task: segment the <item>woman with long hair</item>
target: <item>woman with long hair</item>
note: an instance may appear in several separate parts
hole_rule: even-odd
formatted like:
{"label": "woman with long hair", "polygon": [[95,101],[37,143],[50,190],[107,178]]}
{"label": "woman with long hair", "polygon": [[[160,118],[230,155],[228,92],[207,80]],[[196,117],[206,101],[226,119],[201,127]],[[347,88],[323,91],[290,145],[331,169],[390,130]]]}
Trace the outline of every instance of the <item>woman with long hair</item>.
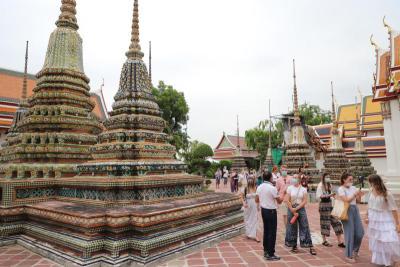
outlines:
{"label": "woman with long hair", "polygon": [[345,255],[347,259],[350,263],[355,263],[358,257],[359,250],[361,245],[364,234],[364,231],[358,207],[357,206],[357,200],[359,203],[363,194],[360,190],[353,186],[353,176],[347,173],[343,173],[340,180],[341,185],[338,189],[338,198],[343,201],[349,203],[348,212],[347,210],[348,220],[341,220],[344,228],[345,242],[346,249],[345,250]]}
{"label": "woman with long hair", "polygon": [[379,175],[373,174],[368,177],[368,181],[371,187],[371,191],[368,203],[368,211],[365,221],[368,225],[369,248],[372,253],[372,263],[379,265],[390,266],[396,261],[400,260],[400,241],[398,233],[400,233],[400,225],[398,212],[394,197],[387,189],[382,179]]}
{"label": "woman with long hair", "polygon": [[[307,203],[308,197],[306,188],[302,187],[299,180],[299,175],[295,174],[291,180],[291,184],[288,188],[285,197],[285,202],[288,208],[288,221],[286,230],[285,245],[292,248],[291,253],[298,253],[297,242],[299,236],[300,241],[300,246],[304,248],[310,248],[310,255],[316,255],[316,252],[313,246],[310,231],[306,210],[305,208]],[[297,219],[293,218],[297,216]]]}
{"label": "woman with long hair", "polygon": [[[243,203],[244,211],[245,233],[246,237],[250,239],[257,240],[255,241],[260,242],[262,236],[262,232],[260,233],[261,229],[260,228],[260,220],[259,222],[260,216],[258,215],[259,205],[255,202],[256,194],[256,189],[257,191],[255,179],[249,179],[247,182],[247,186],[241,195]],[[261,238],[260,236],[261,233]]]}
{"label": "woman with long hair", "polygon": [[330,235],[330,230],[331,225],[337,237],[338,242],[338,246],[344,248],[345,246],[342,240],[343,230],[341,222],[336,218],[331,215],[332,209],[333,211],[332,199],[335,195],[332,190],[332,186],[330,182],[330,178],[326,172],[322,176],[321,181],[317,187],[316,193],[316,197],[319,202],[320,224],[323,241],[322,245],[329,247],[333,246],[326,240]]}

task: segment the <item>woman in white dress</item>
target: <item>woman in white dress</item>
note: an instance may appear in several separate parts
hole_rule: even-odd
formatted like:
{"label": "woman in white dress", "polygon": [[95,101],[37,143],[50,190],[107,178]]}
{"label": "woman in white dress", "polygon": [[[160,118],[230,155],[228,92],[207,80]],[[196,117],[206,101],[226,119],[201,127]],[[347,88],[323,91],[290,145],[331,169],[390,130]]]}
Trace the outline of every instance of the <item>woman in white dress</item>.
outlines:
{"label": "woman in white dress", "polygon": [[259,243],[262,238],[262,234],[260,221],[259,210],[259,204],[255,203],[256,191],[256,184],[254,179],[248,179],[247,186],[243,193],[241,194],[243,203],[244,211],[245,233],[246,237],[255,240]]}
{"label": "woman in white dress", "polygon": [[382,179],[379,175],[373,174],[368,177],[368,180],[372,188],[368,203],[368,209],[366,221],[368,225],[369,248],[372,253],[372,263],[379,265],[390,266],[396,261],[400,261],[400,241],[398,233],[400,233],[399,215],[394,198],[390,192],[389,193]]}

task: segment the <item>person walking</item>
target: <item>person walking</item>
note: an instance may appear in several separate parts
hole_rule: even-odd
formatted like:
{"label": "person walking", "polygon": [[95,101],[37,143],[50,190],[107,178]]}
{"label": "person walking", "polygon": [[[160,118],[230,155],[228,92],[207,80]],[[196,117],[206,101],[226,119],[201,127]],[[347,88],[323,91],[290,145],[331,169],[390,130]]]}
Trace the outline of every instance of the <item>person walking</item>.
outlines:
{"label": "person walking", "polygon": [[308,197],[307,193],[307,189],[301,186],[297,173],[291,180],[291,185],[288,187],[286,196],[285,197],[285,202],[288,208],[288,221],[286,231],[285,241],[285,245],[292,248],[291,251],[293,253],[298,253],[297,242],[299,235],[300,243],[301,248],[309,248],[310,254],[312,255],[316,255],[316,251],[313,246],[310,231],[307,215],[305,207],[306,207]]}
{"label": "person walking", "polygon": [[330,230],[331,225],[336,235],[338,242],[338,247],[344,248],[345,246],[342,240],[343,232],[343,228],[341,222],[336,218],[331,215],[332,209],[333,211],[332,198],[336,195],[332,191],[332,187],[330,182],[330,178],[327,173],[324,173],[319,184],[318,184],[316,192],[316,197],[319,202],[320,224],[323,241],[322,245],[329,247],[333,246],[326,240],[330,235]]}
{"label": "person walking", "polygon": [[246,173],[244,169],[242,169],[242,170],[238,177],[239,177],[238,180],[238,186],[240,194],[243,194],[245,190],[247,187],[247,178],[248,174]]}
{"label": "person walking", "polygon": [[223,169],[223,176],[224,188],[228,187],[227,186],[229,176],[229,172],[226,166],[224,166]]}
{"label": "person walking", "polygon": [[238,174],[237,173],[235,170],[232,170],[230,174],[230,181],[231,193],[237,192],[235,190],[235,176],[236,178]]}
{"label": "person walking", "polygon": [[279,196],[277,189],[273,186],[272,181],[272,176],[271,172],[265,172],[263,175],[263,183],[257,188],[256,195],[256,201],[261,207],[261,212],[263,223],[264,235],[263,240],[264,256],[267,260],[272,261],[276,261],[281,259],[275,253],[276,238],[277,230],[277,205],[282,202]]}
{"label": "person walking", "polygon": [[278,180],[281,175],[280,175],[278,166],[274,165],[272,169],[273,180],[273,184],[276,185],[277,180]]}
{"label": "person walking", "polygon": [[241,197],[243,202],[244,211],[245,233],[246,237],[250,239],[257,240],[255,241],[260,242],[262,236],[262,232],[260,228],[261,222],[260,224],[258,213],[259,215],[259,205],[256,201],[256,184],[254,179],[248,179],[247,186],[243,193],[241,193]]}
{"label": "person walking", "polygon": [[[282,166],[281,169],[281,175],[278,179],[276,185],[280,198],[283,200],[286,194],[287,189],[290,184],[290,180],[292,177],[288,175],[287,171],[286,166]],[[283,221],[285,225],[285,229],[287,224],[287,219],[288,209],[285,203],[281,203],[279,206],[279,212],[283,217]]]}
{"label": "person walking", "polygon": [[215,174],[216,185],[216,189],[219,189],[220,185],[220,183],[222,176],[222,172],[220,168],[218,168]]}
{"label": "person walking", "polygon": [[349,207],[347,212],[348,218],[347,220],[342,220],[343,228],[344,226],[345,244],[346,248],[345,253],[346,258],[349,263],[355,263],[358,257],[358,253],[361,245],[364,234],[364,231],[358,207],[357,206],[357,201],[360,201],[363,194],[360,190],[353,186],[353,176],[347,173],[343,173],[340,179],[341,185],[338,189],[338,198],[345,202],[349,203]]}
{"label": "person walking", "polygon": [[396,261],[400,261],[400,238],[399,240],[400,227],[398,210],[393,196],[387,189],[382,179],[379,175],[373,174],[368,177],[368,181],[372,190],[371,191],[368,203],[368,209],[365,221],[368,226],[369,248],[372,253],[372,263],[378,265],[391,266]]}

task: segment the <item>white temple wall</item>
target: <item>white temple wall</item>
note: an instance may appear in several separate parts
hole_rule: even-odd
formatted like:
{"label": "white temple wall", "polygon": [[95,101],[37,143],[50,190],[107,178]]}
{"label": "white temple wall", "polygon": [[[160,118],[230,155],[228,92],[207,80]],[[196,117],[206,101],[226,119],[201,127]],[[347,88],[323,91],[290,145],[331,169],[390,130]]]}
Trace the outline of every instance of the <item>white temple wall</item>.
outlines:
{"label": "white temple wall", "polygon": [[391,114],[390,118],[385,118],[383,122],[384,124],[384,132],[386,148],[387,160],[387,167],[386,176],[395,176],[400,177],[400,116],[400,111],[399,102],[396,98],[396,100],[390,100],[390,106]]}
{"label": "white temple wall", "polygon": [[377,172],[377,174],[382,175],[386,174],[387,170],[386,158],[370,158],[372,165],[375,169]]}
{"label": "white temple wall", "polygon": [[386,146],[387,162],[387,170],[384,175],[387,182],[388,188],[394,193],[400,195],[400,104],[399,99],[390,100],[390,108],[391,114],[390,118],[385,118],[383,122],[384,122],[385,142]]}

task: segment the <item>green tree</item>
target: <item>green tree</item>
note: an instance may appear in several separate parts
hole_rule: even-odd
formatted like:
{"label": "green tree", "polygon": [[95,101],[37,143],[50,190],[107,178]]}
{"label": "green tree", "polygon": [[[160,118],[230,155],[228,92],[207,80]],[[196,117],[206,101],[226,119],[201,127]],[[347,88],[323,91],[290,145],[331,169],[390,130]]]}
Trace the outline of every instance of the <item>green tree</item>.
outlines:
{"label": "green tree", "polygon": [[214,154],[212,148],[208,145],[203,143],[199,143],[195,148],[193,152],[193,158],[204,159],[204,160],[209,157],[212,157]]}
{"label": "green tree", "polygon": [[[270,133],[269,130],[269,126],[270,120],[266,120],[260,122],[258,126],[246,131],[245,134],[245,140],[248,147],[257,151],[260,155],[261,161],[265,160],[269,144],[269,137]],[[272,123],[271,128],[271,145],[273,149],[281,145],[283,141],[283,125],[281,121],[276,123]]]}
{"label": "green tree", "polygon": [[302,116],[304,120],[306,125],[311,125],[311,126],[329,123],[331,122],[331,112],[323,110],[317,105],[310,105],[306,103],[300,105],[299,108],[300,115]]}
{"label": "green tree", "polygon": [[189,107],[186,101],[184,94],[180,92],[175,89],[170,85],[166,85],[163,81],[159,81],[158,87],[153,87],[152,92],[155,98],[155,99],[161,110],[163,119],[166,121],[166,129],[163,131],[171,136],[170,143],[176,147],[179,154],[181,154],[183,150],[187,150],[189,144],[187,135],[183,128],[183,126],[187,124],[189,117],[188,115],[189,111]]}
{"label": "green tree", "polygon": [[213,156],[213,151],[211,147],[207,144],[195,140],[190,142],[188,150],[182,154],[185,162],[188,166],[189,173],[194,173],[200,175],[205,175],[209,176],[211,172],[210,169],[212,165],[206,158]]}

